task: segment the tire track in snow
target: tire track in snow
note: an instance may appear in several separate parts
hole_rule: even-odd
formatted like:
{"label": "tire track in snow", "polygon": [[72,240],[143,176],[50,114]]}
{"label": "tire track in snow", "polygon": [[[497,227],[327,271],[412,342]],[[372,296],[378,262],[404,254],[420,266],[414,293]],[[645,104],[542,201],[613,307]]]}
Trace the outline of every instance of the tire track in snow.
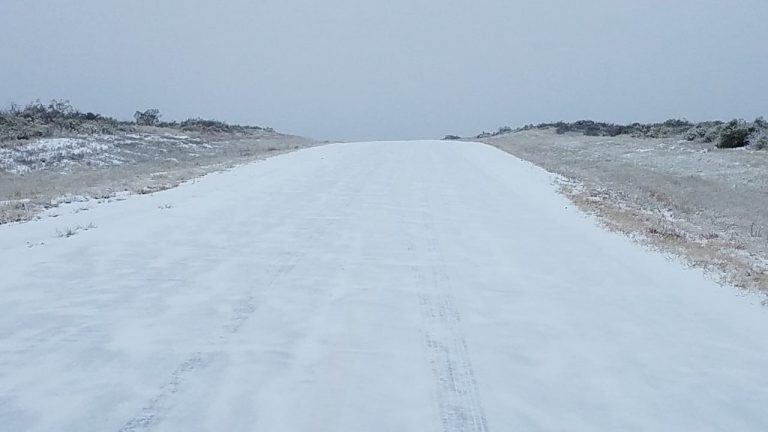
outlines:
{"label": "tire track in snow", "polygon": [[[149,430],[161,422],[164,417],[164,413],[169,407],[169,401],[173,395],[177,393],[182,385],[188,380],[188,376],[206,367],[220,354],[215,352],[195,352],[179,364],[171,374],[167,382],[160,387],[159,392],[146,403],[139,414],[130,419],[120,428],[118,432],[132,432]],[[222,327],[222,332],[216,341],[218,343],[225,343],[230,336],[237,333],[242,327],[250,316],[258,309],[258,296],[252,294],[243,301],[237,305],[229,319]],[[270,291],[281,277],[287,274],[297,266],[300,259],[299,254],[292,254],[290,264],[280,265],[270,278],[265,287],[265,291]]]}
{"label": "tire track in snow", "polygon": [[130,419],[124,426],[119,429],[119,432],[131,432],[143,430],[147,430],[157,424],[162,420],[161,413],[169,398],[178,391],[180,386],[186,381],[188,375],[194,370],[205,367],[211,360],[213,354],[198,352],[187,359],[178,366],[171,375],[169,381],[162,386],[160,392],[154,397],[149,402],[142,410],[140,414]]}
{"label": "tire track in snow", "polygon": [[[237,333],[250,317],[258,308],[259,302],[264,294],[259,295],[252,293],[245,298],[240,300],[234,309],[233,313],[228,322],[223,327],[224,334],[220,335],[219,342],[225,342],[227,338],[227,334]],[[292,261],[288,264],[278,266],[278,268],[267,285],[267,290],[270,290],[278,279],[284,275],[288,274],[295,268],[299,261],[298,256],[292,256],[288,259]]]}
{"label": "tire track in snow", "polygon": [[[438,245],[437,239],[428,196],[423,194],[422,202],[426,204],[421,213],[421,223],[428,236],[425,240],[424,248],[430,263],[428,272],[424,272],[424,266],[411,266],[420,289],[419,300],[423,323],[424,340],[429,362],[437,387],[437,400],[442,432],[488,432],[487,420],[479,396],[479,390],[472,366],[468,348],[460,326],[461,317],[450,292],[450,281],[445,268],[445,262]],[[408,249],[416,249],[412,243]]]}
{"label": "tire track in snow", "polygon": [[460,316],[449,294],[421,294],[419,298],[424,325],[424,338],[430,364],[437,386],[437,397],[443,432],[484,432],[488,431],[486,418],[480,401],[478,387],[474,374],[466,342],[459,327]]}

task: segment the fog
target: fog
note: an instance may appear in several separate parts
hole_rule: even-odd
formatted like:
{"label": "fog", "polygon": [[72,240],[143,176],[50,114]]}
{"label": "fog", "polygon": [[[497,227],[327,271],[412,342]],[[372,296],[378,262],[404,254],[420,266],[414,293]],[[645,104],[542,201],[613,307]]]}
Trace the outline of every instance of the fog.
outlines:
{"label": "fog", "polygon": [[322,139],[387,139],[440,137],[447,133],[470,135],[501,126],[586,118],[613,122],[654,121],[682,117],[693,120],[747,118],[768,114],[768,1],[655,0],[627,1],[396,0],[369,2],[358,0],[231,0],[223,2],[186,0],[126,1],[82,0],[0,0],[0,104],[25,103],[35,99],[69,98],[78,108],[128,119],[136,109],[159,108],[167,120],[201,116],[248,124],[269,125],[279,130]]}

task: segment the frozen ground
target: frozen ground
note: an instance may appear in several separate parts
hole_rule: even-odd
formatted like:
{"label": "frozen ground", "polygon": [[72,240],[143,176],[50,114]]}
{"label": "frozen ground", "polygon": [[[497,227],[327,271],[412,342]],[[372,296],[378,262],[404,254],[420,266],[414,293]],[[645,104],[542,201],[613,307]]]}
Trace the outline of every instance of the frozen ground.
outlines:
{"label": "frozen ground", "polygon": [[315,141],[268,131],[253,132],[246,134],[218,133],[182,133],[178,130],[138,126],[139,131],[135,133],[118,133],[114,135],[87,135],[39,139],[28,142],[4,143],[0,148],[0,223],[28,220],[44,209],[53,207],[63,202],[81,201],[88,198],[114,199],[121,191],[145,193],[168,188],[206,173],[259,159],[282,152],[318,145]]}
{"label": "frozen ground", "polygon": [[0,429],[6,431],[587,431],[768,431],[768,311],[757,298],[707,280],[701,272],[642,248],[621,235],[605,231],[558,194],[553,175],[487,145],[453,142],[344,143],[311,148],[208,176],[173,189],[97,205],[84,213],[75,205],[61,207],[59,217],[0,227],[0,262],[4,263],[0,297]]}
{"label": "frozen ground", "polygon": [[768,151],[745,149],[716,149],[714,145],[673,139],[644,139],[625,136],[613,137],[590,137],[572,134],[558,135],[551,130],[532,130],[484,139],[484,141],[569,179],[561,185],[568,196],[583,209],[595,212],[610,227],[634,236],[663,250],[683,256],[690,263],[713,271],[712,275],[732,284],[768,293]]}

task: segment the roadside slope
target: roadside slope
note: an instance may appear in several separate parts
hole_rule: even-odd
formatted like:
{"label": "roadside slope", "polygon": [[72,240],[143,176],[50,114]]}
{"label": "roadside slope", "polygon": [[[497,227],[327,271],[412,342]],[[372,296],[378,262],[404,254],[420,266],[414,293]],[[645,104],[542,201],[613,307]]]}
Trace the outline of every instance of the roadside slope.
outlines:
{"label": "roadside slope", "polygon": [[145,126],[131,126],[128,131],[116,131],[112,134],[82,134],[0,143],[0,223],[23,221],[36,217],[42,210],[55,207],[61,203],[84,201],[90,198],[111,200],[124,193],[147,193],[174,187],[180,183],[211,172],[225,169],[282,153],[321,144],[314,140],[283,134],[265,129],[250,129],[245,132],[205,132]]}
{"label": "roadside slope", "polygon": [[[707,281],[700,273],[641,248],[619,235],[604,231],[557,194],[552,175],[487,145],[428,141],[340,144],[311,148],[202,178],[174,189],[18,225],[0,226],[0,262],[5,262],[0,299],[0,423],[11,430],[143,431],[202,430],[400,430],[404,431],[571,430],[725,430],[760,431],[768,429],[768,377],[764,372],[768,356],[768,315],[757,299]],[[67,227],[86,226],[69,238],[56,235]]]}
{"label": "roadside slope", "polygon": [[719,149],[710,143],[691,142],[677,138],[652,139],[625,136],[609,137],[592,137],[579,134],[556,134],[553,129],[535,129],[487,138],[480,140],[569,179],[561,183],[563,192],[583,210],[597,214],[608,227],[626,233],[660,249],[680,256],[694,266],[712,270],[714,277],[727,283],[768,294],[768,165],[768,151],[744,149]]}

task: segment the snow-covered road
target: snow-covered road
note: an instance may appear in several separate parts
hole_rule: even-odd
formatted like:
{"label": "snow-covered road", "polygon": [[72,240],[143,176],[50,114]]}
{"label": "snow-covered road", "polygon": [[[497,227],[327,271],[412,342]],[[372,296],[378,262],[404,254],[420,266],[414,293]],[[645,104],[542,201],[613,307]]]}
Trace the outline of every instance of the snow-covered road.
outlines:
{"label": "snow-covered road", "polygon": [[[550,174],[485,145],[453,142],[343,143],[307,149],[204,178],[172,190],[113,203],[56,209],[60,216],[0,229],[0,430],[5,431],[585,431],[766,431],[768,422],[768,307],[730,287],[719,287],[698,273],[603,230],[558,195]],[[56,236],[73,227],[72,237]]]}

